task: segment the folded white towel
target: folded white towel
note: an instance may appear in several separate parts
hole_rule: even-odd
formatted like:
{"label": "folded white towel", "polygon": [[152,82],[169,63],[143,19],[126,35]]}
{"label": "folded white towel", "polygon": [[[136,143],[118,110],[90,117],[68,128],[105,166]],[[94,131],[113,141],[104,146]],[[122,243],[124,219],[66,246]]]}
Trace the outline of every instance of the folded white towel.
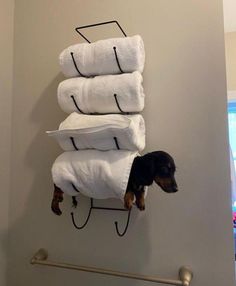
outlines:
{"label": "folded white towel", "polygon": [[137,152],[133,152],[120,150],[116,151],[81,150],[77,152],[66,152],[60,155],[53,164],[52,171],[53,182],[64,192],[72,196],[76,196],[79,192],[86,196],[97,199],[118,198],[123,200],[126,190],[131,169],[134,158],[138,155]]}
{"label": "folded white towel", "polygon": [[[73,45],[67,48],[60,54],[59,59],[62,72],[67,77],[71,77],[84,76],[88,77],[97,75],[114,74],[118,74],[122,72],[127,73],[135,71],[143,72],[145,57],[144,44],[142,38],[138,35],[132,37],[114,38],[102,40],[89,44],[90,43],[85,43]],[[117,62],[116,57],[117,57],[119,64]]]}
{"label": "folded white towel", "polygon": [[145,146],[145,125],[143,117],[140,115],[130,115],[128,116],[115,114],[105,115],[82,115],[75,112],[68,116],[66,120],[61,123],[58,130],[54,131],[48,131],[47,134],[55,138],[63,150],[68,151],[87,149],[109,150],[120,149],[135,151],[142,151]]}
{"label": "folded white towel", "polygon": [[139,72],[135,72],[119,75],[114,75],[100,76],[92,78],[72,78],[61,82],[58,87],[57,98],[58,96],[58,102],[62,110],[68,113],[76,112],[88,114],[93,113],[112,113],[131,112],[139,112],[143,110],[144,106],[144,96],[142,84],[143,78]]}

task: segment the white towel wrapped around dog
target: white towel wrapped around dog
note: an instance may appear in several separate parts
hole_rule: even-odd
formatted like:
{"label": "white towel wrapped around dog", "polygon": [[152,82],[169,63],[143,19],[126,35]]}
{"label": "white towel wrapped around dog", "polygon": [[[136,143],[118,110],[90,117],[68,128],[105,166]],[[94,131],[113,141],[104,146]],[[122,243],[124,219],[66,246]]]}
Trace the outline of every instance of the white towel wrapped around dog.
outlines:
{"label": "white towel wrapped around dog", "polygon": [[121,149],[135,151],[142,151],[145,146],[145,125],[143,117],[139,114],[133,115],[121,115],[117,114],[101,115],[82,115],[75,112],[68,116],[66,120],[61,123],[58,130],[54,131],[48,131],[47,134],[55,138],[64,151],[69,151],[85,149],[111,150],[116,149]]}
{"label": "white towel wrapped around dog", "polygon": [[[92,43],[75,44],[63,50],[59,57],[60,66],[63,73],[67,77],[74,77],[83,76],[88,77],[98,75],[113,74],[117,74],[121,73],[120,69],[121,67],[122,72],[127,73],[137,71],[143,72],[145,57],[144,44],[142,38],[138,35],[134,36],[121,38],[114,38],[102,40]],[[117,63],[116,56],[118,60],[119,64]],[[116,51],[115,55],[114,46]]]}
{"label": "white towel wrapped around dog", "polygon": [[119,199],[123,200],[126,190],[132,165],[134,158],[139,155],[137,152],[123,151],[124,150],[110,151],[86,150],[82,150],[77,152],[66,152],[60,155],[53,164],[52,171],[52,176],[54,184],[67,194],[73,196],[78,195],[78,192],[86,196],[97,199],[119,198]]}
{"label": "white towel wrapped around dog", "polygon": [[142,111],[144,107],[144,96],[142,84],[143,78],[139,72],[133,72],[133,73],[117,75],[98,76],[93,78],[72,78],[61,82],[58,87],[57,97],[60,108],[67,113],[71,113],[75,111],[79,113],[83,113],[87,114],[94,113],[98,113],[102,114],[107,113],[136,112]]}

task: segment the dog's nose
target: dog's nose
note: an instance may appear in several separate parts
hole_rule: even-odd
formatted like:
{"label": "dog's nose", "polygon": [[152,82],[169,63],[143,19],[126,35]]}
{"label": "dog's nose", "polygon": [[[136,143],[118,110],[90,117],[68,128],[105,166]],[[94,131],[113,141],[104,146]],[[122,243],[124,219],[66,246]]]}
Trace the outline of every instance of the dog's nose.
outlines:
{"label": "dog's nose", "polygon": [[174,177],[172,179],[172,192],[174,193],[178,191],[178,187]]}
{"label": "dog's nose", "polygon": [[178,192],[178,187],[177,186],[173,188],[172,187],[172,191],[173,193]]}

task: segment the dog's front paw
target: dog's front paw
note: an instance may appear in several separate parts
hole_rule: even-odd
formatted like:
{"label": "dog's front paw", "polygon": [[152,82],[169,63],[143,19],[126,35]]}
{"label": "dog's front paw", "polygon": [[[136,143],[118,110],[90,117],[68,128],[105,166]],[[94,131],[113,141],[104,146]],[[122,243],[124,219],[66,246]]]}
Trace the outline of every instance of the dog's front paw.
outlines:
{"label": "dog's front paw", "polygon": [[124,206],[125,209],[130,210],[132,209],[132,205],[133,205],[132,201],[125,201]]}
{"label": "dog's front paw", "polygon": [[58,202],[52,201],[51,205],[51,209],[53,212],[55,214],[59,216],[62,214],[62,211],[60,210]]}
{"label": "dog's front paw", "polygon": [[127,210],[131,210],[133,203],[134,198],[134,194],[132,192],[128,192],[125,194],[124,201],[124,206]]}
{"label": "dog's front paw", "polygon": [[144,211],[145,209],[145,205],[143,204],[139,205],[138,203],[137,206],[139,210]]}
{"label": "dog's front paw", "polygon": [[138,209],[142,211],[146,210],[145,209],[145,205],[144,200],[140,199],[142,200],[137,200],[136,203]]}
{"label": "dog's front paw", "polygon": [[141,211],[144,211],[145,209],[145,202],[144,197],[142,192],[141,196],[136,196],[136,204],[137,208]]}
{"label": "dog's front paw", "polygon": [[51,208],[54,214],[55,214],[59,216],[63,213],[62,212],[59,208]]}

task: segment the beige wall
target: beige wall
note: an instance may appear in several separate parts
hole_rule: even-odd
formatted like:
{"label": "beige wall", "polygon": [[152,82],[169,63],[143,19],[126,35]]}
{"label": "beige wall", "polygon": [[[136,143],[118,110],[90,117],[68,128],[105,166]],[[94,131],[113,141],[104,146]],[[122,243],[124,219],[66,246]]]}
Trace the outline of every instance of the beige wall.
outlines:
{"label": "beige wall", "polygon": [[230,33],[226,33],[225,36],[225,45],[226,59],[227,79],[227,89],[230,90],[236,90],[236,32],[232,32]]}
{"label": "beige wall", "polygon": [[[13,124],[12,183],[10,206],[10,239],[9,286],[49,286],[54,285],[61,286],[78,283],[82,285],[150,285],[147,283],[125,280],[99,275],[32,266],[28,263],[31,256],[39,247],[48,248],[53,259],[126,271],[170,277],[176,277],[179,266],[187,264],[194,268],[195,276],[193,286],[201,285],[214,286],[233,286],[233,249],[230,196],[226,110],[226,94],[222,8],[222,1],[188,0],[176,1],[170,0],[146,1],[128,0],[109,0],[97,1],[67,0],[16,1],[15,23]],[[58,55],[68,45],[82,41],[73,30],[77,26],[111,19],[117,19],[129,35],[141,34],[145,43],[147,59],[144,74],[146,98],[145,116],[147,131],[147,147],[145,151],[164,149],[173,155],[178,166],[177,179],[180,190],[177,194],[169,195],[161,192],[156,186],[151,189],[146,202],[147,208],[145,212],[133,211],[130,226],[127,234],[123,239],[116,236],[113,223],[117,219],[122,227],[126,217],[117,213],[95,212],[85,230],[79,232],[74,229],[70,220],[70,211],[71,201],[65,198],[63,217],[57,217],[50,212],[50,203],[53,189],[50,173],[51,166],[57,155],[61,152],[54,141],[45,135],[45,131],[56,128],[66,115],[59,109],[56,98],[56,91],[58,84],[63,78],[59,70]],[[82,221],[85,217],[89,201],[83,198],[80,203],[78,212]],[[97,29],[92,35],[88,32],[92,39],[98,39],[106,34]],[[108,36],[119,35],[118,30],[113,34],[110,29]],[[110,206],[109,202],[103,204]]]}
{"label": "beige wall", "polygon": [[5,286],[6,284],[6,275],[7,253],[8,223],[8,203],[10,188],[9,184],[10,182],[10,149],[11,143],[10,139],[11,127],[11,113],[12,91],[13,60],[13,27],[14,5],[14,1],[8,0],[0,0],[0,33],[1,37],[0,44],[0,116],[0,128],[1,132],[0,149],[0,156],[1,160],[0,169],[1,194],[0,217],[0,285]]}

